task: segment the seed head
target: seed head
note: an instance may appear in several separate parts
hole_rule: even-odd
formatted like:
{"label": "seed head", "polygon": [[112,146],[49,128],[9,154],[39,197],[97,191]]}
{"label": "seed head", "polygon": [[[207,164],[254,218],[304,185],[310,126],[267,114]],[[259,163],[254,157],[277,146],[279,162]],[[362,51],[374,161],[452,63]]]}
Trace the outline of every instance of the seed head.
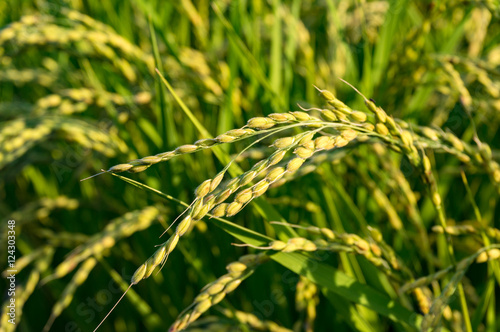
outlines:
{"label": "seed head", "polygon": [[500,250],[498,249],[490,249],[492,250],[485,251],[479,254],[479,255],[476,260],[477,263],[482,263],[487,261],[490,260],[496,259],[500,257]]}
{"label": "seed head", "polygon": [[334,240],[336,237],[334,233],[331,229],[327,228],[321,228],[320,230],[321,234],[327,238],[329,240]]}
{"label": "seed head", "polygon": [[316,251],[317,249],[317,248],[316,244],[310,241],[308,241],[302,246],[302,250],[307,251]]}
{"label": "seed head", "polygon": [[201,209],[203,205],[202,199],[197,199],[192,206],[190,212],[191,215],[195,215],[198,214]]}
{"label": "seed head", "polygon": [[372,131],[376,128],[375,127],[372,123],[364,123],[363,122],[362,127],[370,131]]}
{"label": "seed head", "polygon": [[226,188],[233,190],[237,189],[238,185],[238,184],[240,180],[239,178],[234,178],[232,179],[227,183]]}
{"label": "seed head", "polygon": [[143,279],[149,278],[158,264],[155,265],[154,263],[154,259],[152,256],[146,261],[145,265],[146,265],[145,275],[144,273]]}
{"label": "seed head", "polygon": [[387,124],[387,128],[389,129],[391,133],[396,134],[400,131],[399,130],[393,118],[389,116],[388,115],[385,123]]}
{"label": "seed head", "polygon": [[176,246],[179,240],[179,236],[178,234],[174,234],[167,242],[165,245],[166,247],[166,252],[169,253],[173,251],[173,250]]}
{"label": "seed head", "polygon": [[128,170],[131,173],[137,173],[141,172],[145,170],[150,166],[148,165],[145,165],[141,166],[132,166],[134,167]]}
{"label": "seed head", "polygon": [[[454,148],[461,152],[463,152],[465,148],[463,143],[461,140],[451,133],[446,133],[446,139],[451,142]],[[489,146],[485,144],[484,144],[482,146],[481,152],[485,151],[484,148]],[[487,160],[488,159],[487,157],[488,153],[484,154],[483,155],[483,159],[485,156]],[[489,152],[489,155],[491,155],[491,149]]]}
{"label": "seed head", "polygon": [[161,246],[154,254],[152,257],[153,257],[152,262],[154,266],[156,266],[160,264],[163,260],[165,256],[166,252],[166,248],[165,246]]}
{"label": "seed head", "polygon": [[162,159],[162,158],[158,156],[146,156],[148,157],[141,158],[140,161],[141,161],[145,164],[149,165],[151,164],[155,164],[163,160]]}
{"label": "seed head", "polygon": [[285,242],[277,240],[270,243],[269,247],[273,250],[280,251],[284,249],[287,245]]}
{"label": "seed head", "polygon": [[409,146],[413,145],[413,138],[411,132],[407,130],[403,130],[401,134],[401,138],[403,142],[404,145],[409,147]]}

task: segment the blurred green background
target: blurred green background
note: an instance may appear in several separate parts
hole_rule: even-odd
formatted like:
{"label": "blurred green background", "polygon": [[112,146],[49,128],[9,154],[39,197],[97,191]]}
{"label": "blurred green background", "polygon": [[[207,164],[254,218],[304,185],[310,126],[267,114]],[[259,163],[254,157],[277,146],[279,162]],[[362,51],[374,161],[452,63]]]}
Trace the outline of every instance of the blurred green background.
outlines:
{"label": "blurred green background", "polygon": [[[215,1],[197,0],[165,1],[114,1],[77,0],[57,1],[7,0],[0,3],[0,199],[2,270],[6,268],[7,220],[15,219],[18,272],[17,331],[42,331],[58,300],[66,299],[67,308],[54,316],[52,331],[88,331],[94,329],[121,294],[134,270],[152,254],[161,232],[184,208],[104,174],[81,183],[82,179],[126,161],[167,151],[203,138],[155,73],[157,67],[191,111],[212,136],[244,125],[249,118],[273,113],[298,110],[297,103],[305,107],[320,107],[324,104],[313,85],[329,90],[352,108],[363,109],[363,99],[337,78],[345,79],[392,115],[414,124],[442,127],[472,144],[476,135],[491,146],[494,158],[498,160],[500,111],[500,7],[496,1],[345,1],[269,0]],[[268,191],[265,198],[291,223],[326,225],[337,215],[347,231],[356,232],[353,222],[357,217],[381,228],[388,243],[423,276],[429,272],[416,245],[388,227],[386,210],[370,194],[375,186],[381,190],[405,226],[411,217],[395,192],[401,187],[389,172],[382,171],[372,147],[359,146],[345,162],[327,162],[285,186]],[[207,221],[198,223],[194,231],[183,237],[161,272],[134,287],[100,329],[104,331],[165,331],[205,284],[225,273],[224,267],[248,250],[230,245],[236,240]],[[297,277],[278,264],[265,264],[221,305],[240,309],[292,329],[300,313],[294,307]],[[216,175],[224,166],[207,150],[190,155],[185,155],[127,176],[189,203],[198,184]],[[460,175],[460,161],[447,155],[434,155],[434,159],[449,220],[462,221],[475,218],[473,206],[465,200],[466,194]],[[467,169],[471,189],[483,218],[492,226],[499,226],[498,195],[483,169]],[[416,174],[403,159],[391,154],[391,166],[402,173],[418,199],[419,216],[430,231],[436,215]],[[316,331],[348,331],[356,328],[327,300],[321,297],[315,325]],[[60,278],[44,283],[58,265],[86,244],[102,240],[101,246],[93,249],[83,265],[73,266]],[[231,220],[262,233],[273,234],[252,204]],[[266,144],[245,154],[238,164],[246,170],[267,153]],[[102,239],[113,221],[130,223],[130,231],[120,233],[111,244]],[[469,276],[479,299],[488,283],[482,265]],[[375,330],[403,330],[401,326],[368,313]],[[77,269],[83,276],[70,300],[63,292]],[[495,329],[490,320],[499,312],[494,307],[479,318],[478,326]],[[246,140],[222,147],[232,155],[248,144]],[[466,252],[478,245],[472,239],[458,247]],[[234,330],[252,330],[235,323]],[[7,326],[3,315],[1,324],[6,331],[13,326]],[[331,258],[333,266],[342,266],[338,259]],[[1,279],[2,290],[8,281]]]}

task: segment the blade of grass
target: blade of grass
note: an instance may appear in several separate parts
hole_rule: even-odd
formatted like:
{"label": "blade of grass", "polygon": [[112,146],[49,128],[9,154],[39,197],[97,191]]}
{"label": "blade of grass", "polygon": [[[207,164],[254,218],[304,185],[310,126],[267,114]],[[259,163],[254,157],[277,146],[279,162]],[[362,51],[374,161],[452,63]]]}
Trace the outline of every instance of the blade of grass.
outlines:
{"label": "blade of grass", "polygon": [[493,300],[494,304],[494,294],[495,282],[493,278],[489,278],[485,291],[481,297],[477,307],[474,312],[472,317],[471,324],[473,331],[478,331],[481,323],[487,312],[488,307]]}
{"label": "blade of grass", "polygon": [[360,314],[355,306],[333,292],[325,288],[322,291],[326,298],[328,299],[335,309],[353,330],[358,331],[366,332],[371,331],[377,331],[377,329],[374,329],[366,319]]}
{"label": "blade of grass", "polygon": [[[156,80],[155,81],[155,88],[158,95],[156,109],[158,118],[161,118],[160,129],[159,131],[162,136],[164,147],[173,146],[177,145],[177,134],[172,111],[167,109],[165,87]],[[163,72],[163,66],[158,47],[156,34],[151,17],[150,15],[148,18],[151,41],[156,68],[161,72]]]}
{"label": "blade of grass", "polygon": [[248,71],[249,76],[255,77],[263,87],[266,93],[270,95],[270,99],[274,104],[276,111],[283,109],[285,106],[282,99],[276,91],[275,91],[263,72],[259,63],[255,58],[252,53],[238,35],[228,20],[225,18],[220,9],[216,4],[212,4],[212,7],[217,16],[220,20],[229,37],[230,41],[234,43],[238,51],[239,58],[242,63],[241,69]]}
{"label": "blade of grass", "polygon": [[274,20],[273,24],[271,42],[271,51],[270,58],[271,56],[270,67],[270,83],[272,87],[276,94],[281,90],[282,78],[282,43],[282,20],[280,12],[281,0],[274,0],[272,4]]}
{"label": "blade of grass", "polygon": [[387,12],[385,21],[381,29],[379,40],[378,39],[374,53],[372,69],[372,76],[363,77],[362,86],[367,95],[371,95],[373,91],[374,87],[378,86],[383,77],[389,62],[391,50],[396,37],[398,35],[397,30],[401,28],[401,22],[407,12],[403,9],[407,6],[408,0],[394,0],[390,2],[390,7]]}

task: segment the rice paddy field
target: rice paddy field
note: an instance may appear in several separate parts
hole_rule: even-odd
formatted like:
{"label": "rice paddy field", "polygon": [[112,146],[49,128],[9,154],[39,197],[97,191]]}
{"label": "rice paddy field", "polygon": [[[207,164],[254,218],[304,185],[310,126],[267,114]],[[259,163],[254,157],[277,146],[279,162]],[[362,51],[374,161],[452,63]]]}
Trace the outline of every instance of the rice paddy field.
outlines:
{"label": "rice paddy field", "polygon": [[119,331],[365,331],[499,331],[500,241],[500,3],[495,0],[474,1],[260,0],[101,1],[93,0],[4,0],[0,2],[0,209],[1,331]]}

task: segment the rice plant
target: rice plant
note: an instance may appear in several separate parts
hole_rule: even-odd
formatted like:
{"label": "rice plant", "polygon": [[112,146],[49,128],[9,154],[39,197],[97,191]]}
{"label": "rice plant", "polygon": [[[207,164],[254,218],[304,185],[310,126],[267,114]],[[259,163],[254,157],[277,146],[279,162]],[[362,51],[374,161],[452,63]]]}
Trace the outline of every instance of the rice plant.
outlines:
{"label": "rice plant", "polygon": [[2,262],[3,297],[0,324],[1,331],[379,331],[497,331],[500,242],[498,199],[500,193],[499,136],[500,86],[499,5],[494,1],[265,1],[185,0],[178,2],[142,1],[6,1],[0,7],[0,196]]}

